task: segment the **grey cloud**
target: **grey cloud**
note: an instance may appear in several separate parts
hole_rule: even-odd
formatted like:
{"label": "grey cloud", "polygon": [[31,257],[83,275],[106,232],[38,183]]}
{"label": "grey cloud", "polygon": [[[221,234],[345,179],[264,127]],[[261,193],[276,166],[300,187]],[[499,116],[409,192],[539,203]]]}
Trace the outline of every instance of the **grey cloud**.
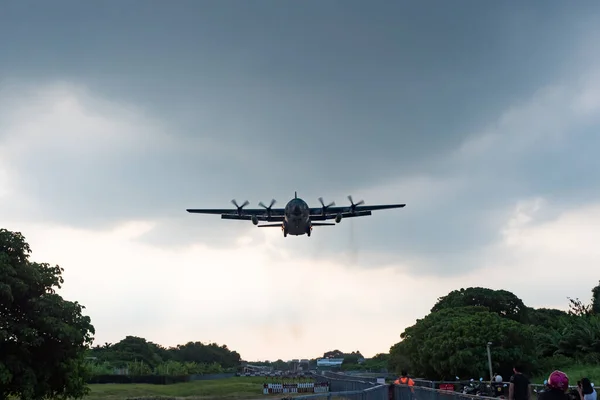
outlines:
{"label": "grey cloud", "polygon": [[[320,195],[342,206],[348,193],[371,203],[406,202],[407,208],[316,230],[313,238],[283,239],[281,245],[299,257],[341,258],[364,267],[421,260],[423,273],[468,271],[480,262],[477,250],[493,242],[511,206],[521,197],[546,195],[567,205],[599,194],[588,185],[598,161],[590,153],[598,139],[584,129],[560,149],[543,142],[517,155],[505,150],[483,152],[485,158],[458,162],[449,156],[474,133],[482,131],[517,99],[528,98],[534,90],[562,77],[575,52],[570,44],[582,36],[578,22],[598,8],[576,9],[555,2],[542,11],[495,2],[492,9],[475,6],[467,12],[454,6],[439,6],[433,14],[417,5],[364,7],[359,2],[317,4],[296,9],[245,5],[235,8],[189,3],[186,10],[154,4],[142,13],[125,5],[116,12],[102,6],[70,6],[69,20],[62,20],[60,7],[27,13],[27,24],[39,32],[25,31],[13,21],[23,11],[13,4],[0,19],[0,37],[17,37],[6,49],[8,63],[2,74],[45,83],[59,78],[85,83],[93,94],[124,103],[134,103],[165,125],[161,130],[172,139],[170,147],[152,145],[153,135],[141,136],[144,148],[129,147],[88,158],[55,146],[51,152],[38,148],[11,162],[19,169],[21,190],[40,201],[38,209],[12,208],[21,218],[62,222],[81,227],[108,228],[126,219],[158,219],[159,227],[141,239],[159,246],[179,246],[200,242],[227,247],[233,237],[249,233],[263,239],[252,225],[184,213],[188,207],[229,207],[229,199],[250,200],[252,206],[275,197],[281,207],[296,191],[313,206]],[[380,195],[373,187],[422,175],[433,177],[432,187],[406,193],[404,185]],[[435,186],[458,175],[461,183],[436,192]],[[429,189],[434,199],[424,199]],[[528,57],[535,48],[538,58]]]}

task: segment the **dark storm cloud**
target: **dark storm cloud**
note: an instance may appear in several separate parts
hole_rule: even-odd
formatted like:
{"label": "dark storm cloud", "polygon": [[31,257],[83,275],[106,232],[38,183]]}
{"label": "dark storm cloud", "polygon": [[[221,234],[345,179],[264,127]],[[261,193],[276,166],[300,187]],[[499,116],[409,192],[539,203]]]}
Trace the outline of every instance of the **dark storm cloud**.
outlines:
{"label": "dark storm cloud", "polygon": [[[407,202],[407,208],[316,230],[314,235],[328,245],[281,239],[285,248],[310,257],[340,257],[362,265],[422,260],[445,260],[448,272],[477,266],[476,250],[494,241],[513,204],[522,197],[570,193],[562,202],[589,199],[590,168],[598,165],[595,158],[572,156],[596,139],[583,126],[565,147],[529,146],[526,154],[513,154],[511,149],[482,152],[484,160],[472,158],[461,163],[451,158],[464,141],[494,124],[508,107],[581,67],[574,65],[585,21],[600,9],[595,2],[579,7],[548,1],[543,8],[509,2],[421,5],[362,2],[306,2],[281,6],[263,2],[229,4],[188,2],[168,3],[150,1],[112,6],[62,2],[28,8],[27,2],[8,2],[0,16],[0,38],[12,38],[4,44],[2,77],[44,84],[58,80],[84,84],[92,95],[111,100],[104,117],[126,104],[134,104],[163,126],[155,127],[123,124],[122,134],[134,129],[139,145],[83,156],[71,148],[33,149],[10,164],[19,171],[20,188],[40,201],[38,211],[11,206],[24,217],[57,221],[81,227],[105,228],[128,219],[156,219],[160,226],[142,239],[157,245],[172,246],[203,242],[226,247],[234,237],[248,232],[261,238],[254,227],[212,216],[188,215],[184,210],[191,207],[229,207],[231,198],[250,201],[249,208],[275,197],[281,207],[296,191],[315,207],[319,196],[343,206],[348,193],[372,203]],[[425,175],[432,183],[413,190],[405,181]],[[381,191],[375,188],[398,181],[398,191]],[[529,130],[529,124],[517,124],[509,128]],[[92,105],[84,111],[93,116],[97,111]],[[369,257],[372,253],[389,254],[383,258]]]}

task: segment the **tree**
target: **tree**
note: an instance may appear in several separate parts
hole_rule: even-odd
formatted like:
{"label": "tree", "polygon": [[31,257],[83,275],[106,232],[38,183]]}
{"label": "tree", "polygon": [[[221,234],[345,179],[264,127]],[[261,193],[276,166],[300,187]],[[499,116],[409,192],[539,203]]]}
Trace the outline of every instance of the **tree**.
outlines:
{"label": "tree", "polygon": [[566,298],[569,300],[569,313],[570,315],[579,316],[585,316],[591,314],[592,310],[592,305],[587,305],[582,303],[578,298],[574,299],[570,298]]}
{"label": "tree", "polygon": [[86,384],[89,374],[85,361],[86,351],[93,339],[94,330],[89,317],[82,315],[83,306],[78,303],[65,300],[55,292],[63,285],[62,268],[44,263],[38,263],[28,260],[31,250],[21,233],[0,229],[0,398],[7,398],[12,395],[26,399],[40,399],[46,397],[68,398],[81,398],[89,392]]}
{"label": "tree", "polygon": [[556,309],[540,308],[537,309],[533,308],[528,308],[528,320],[529,324],[539,327],[547,329],[558,328],[561,326],[561,318],[567,317],[568,313],[564,311]]}
{"label": "tree", "polygon": [[391,346],[389,354],[388,367],[389,369],[397,374],[400,374],[402,370],[412,371],[412,366],[409,358],[406,353],[404,349],[405,342],[403,341]]}
{"label": "tree", "polygon": [[535,359],[534,333],[531,327],[489,311],[487,307],[475,306],[468,307],[446,308],[430,314],[405,330],[401,336],[402,342],[395,350],[401,350],[411,361],[413,372],[432,379],[452,379],[456,376],[467,378],[489,375],[487,366],[486,345],[488,341],[493,342],[493,370],[503,374],[509,373],[515,360],[524,364],[533,366]]}
{"label": "tree", "polygon": [[505,290],[495,290],[487,288],[477,287],[470,287],[465,289],[455,290],[451,292],[447,295],[438,299],[437,303],[432,307],[431,312],[435,312],[447,308],[474,306],[479,306],[486,307],[489,311],[494,312],[501,316],[520,322],[526,322],[528,317],[527,309],[522,300],[512,293]]}
{"label": "tree", "polygon": [[595,314],[600,315],[600,280],[598,284],[598,285],[593,288],[592,291],[593,295],[592,300],[592,312]]}

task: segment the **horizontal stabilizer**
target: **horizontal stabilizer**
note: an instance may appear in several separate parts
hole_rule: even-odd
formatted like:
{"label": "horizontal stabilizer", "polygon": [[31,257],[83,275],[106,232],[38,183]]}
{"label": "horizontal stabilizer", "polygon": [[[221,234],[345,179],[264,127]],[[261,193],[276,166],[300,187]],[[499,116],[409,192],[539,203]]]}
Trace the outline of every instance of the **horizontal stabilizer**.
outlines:
{"label": "horizontal stabilizer", "polygon": [[310,224],[313,226],[328,226],[337,225],[334,223],[322,223],[314,222]]}
{"label": "horizontal stabilizer", "polygon": [[276,224],[269,224],[257,225],[257,227],[277,227],[281,228],[282,226],[282,224],[280,223]]}

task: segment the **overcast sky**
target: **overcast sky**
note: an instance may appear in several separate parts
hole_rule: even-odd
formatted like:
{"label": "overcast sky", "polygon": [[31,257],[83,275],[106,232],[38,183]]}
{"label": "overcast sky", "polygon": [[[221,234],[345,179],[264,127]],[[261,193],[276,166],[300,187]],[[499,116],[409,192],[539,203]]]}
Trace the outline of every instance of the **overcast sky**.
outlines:
{"label": "overcast sky", "polygon": [[[81,301],[96,328],[96,343],[116,342],[131,334],[168,346],[193,340],[223,342],[249,360],[316,357],[329,350],[360,351],[366,356],[388,351],[405,328],[428,313],[438,297],[461,287],[480,286],[510,290],[531,306],[566,308],[568,296],[588,300],[598,279],[600,220],[600,134],[600,4],[595,1],[495,2],[289,1],[123,1],[101,2],[5,0],[0,7],[0,226],[23,233],[33,248],[33,259],[65,267],[64,298]],[[311,237],[283,237],[280,229],[258,229],[247,221],[224,221],[218,216],[187,214],[185,208],[229,207],[232,197],[253,207],[274,197],[282,208],[295,192],[315,207],[319,196],[345,206],[347,194],[368,204],[407,203],[406,207],[315,229]]]}

